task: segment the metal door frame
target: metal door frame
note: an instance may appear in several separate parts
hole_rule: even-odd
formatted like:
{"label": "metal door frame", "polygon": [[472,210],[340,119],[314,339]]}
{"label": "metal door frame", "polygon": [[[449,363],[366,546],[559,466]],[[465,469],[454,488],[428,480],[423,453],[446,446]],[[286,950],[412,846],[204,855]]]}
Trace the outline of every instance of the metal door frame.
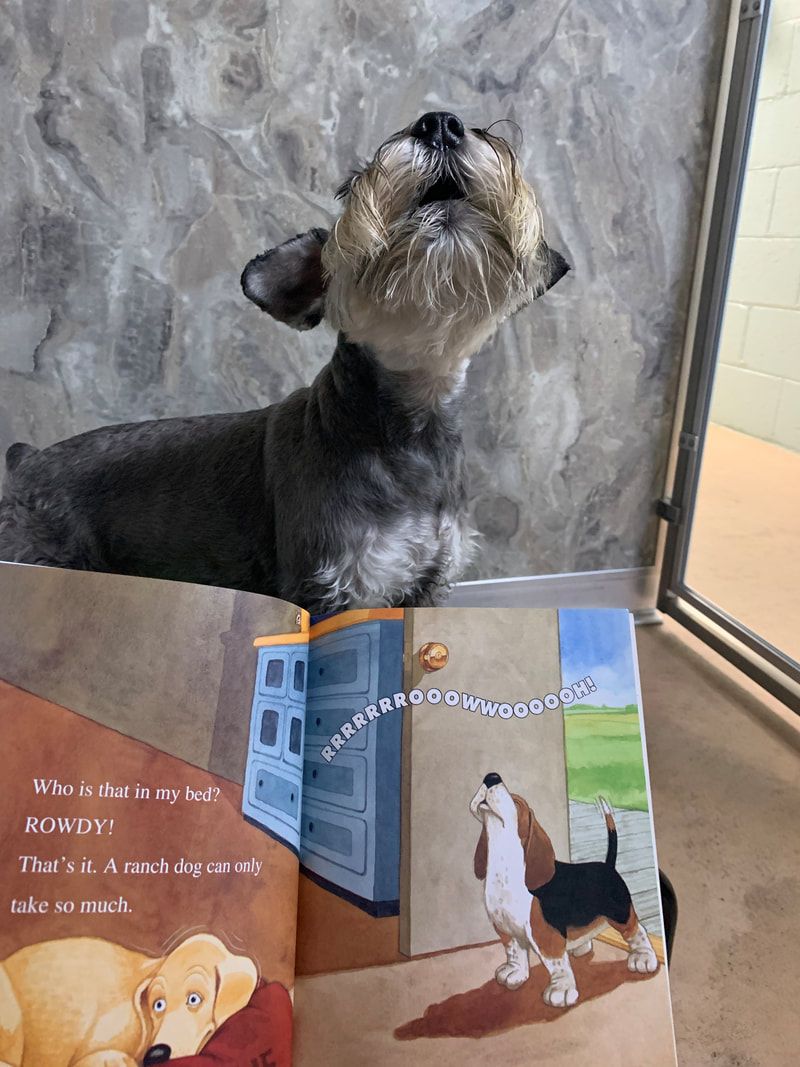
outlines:
{"label": "metal door frame", "polygon": [[686,569],[719,346],[762,61],[768,31],[770,0],[745,0],[740,4],[715,186],[711,204],[708,240],[700,286],[696,325],[691,342],[685,400],[670,497],[659,502],[659,514],[667,522],[658,601],[658,607],[678,621],[794,710],[800,714],[800,665],[687,584]]}

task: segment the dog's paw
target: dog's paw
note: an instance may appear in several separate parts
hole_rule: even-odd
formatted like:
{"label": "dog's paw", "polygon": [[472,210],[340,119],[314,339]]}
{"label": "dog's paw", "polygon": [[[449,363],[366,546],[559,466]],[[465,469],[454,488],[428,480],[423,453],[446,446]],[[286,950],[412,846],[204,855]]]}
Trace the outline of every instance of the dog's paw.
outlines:
{"label": "dog's paw", "polygon": [[573,981],[566,978],[556,978],[549,983],[543,994],[543,1000],[548,1006],[562,1008],[574,1005],[579,998],[579,993]]}
{"label": "dog's paw", "polygon": [[591,939],[569,950],[570,954],[574,957],[579,957],[587,955],[593,951],[593,942]]}
{"label": "dog's paw", "polygon": [[522,986],[527,980],[529,976],[529,969],[508,963],[506,963],[497,968],[495,975],[497,982],[509,989],[516,989]]}
{"label": "dog's paw", "polygon": [[649,947],[630,952],[627,965],[630,971],[641,974],[654,973],[658,967],[658,961],[654,951]]}

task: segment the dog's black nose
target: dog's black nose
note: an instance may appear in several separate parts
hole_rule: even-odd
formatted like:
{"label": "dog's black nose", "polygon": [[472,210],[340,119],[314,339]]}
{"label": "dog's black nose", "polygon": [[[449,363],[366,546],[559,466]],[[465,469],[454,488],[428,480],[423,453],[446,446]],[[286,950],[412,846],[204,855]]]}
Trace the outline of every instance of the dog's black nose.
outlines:
{"label": "dog's black nose", "polygon": [[442,112],[430,112],[423,115],[414,125],[411,130],[412,136],[437,149],[454,148],[460,144],[464,136],[464,126],[460,119],[452,113]]}
{"label": "dog's black nose", "polygon": [[490,772],[484,777],[483,784],[488,788],[502,783],[502,779],[500,775],[495,772]]}
{"label": "dog's black nose", "polygon": [[144,1067],[151,1067],[151,1065],[155,1065],[167,1062],[171,1057],[171,1047],[163,1042],[150,1047],[145,1054],[143,1061]]}

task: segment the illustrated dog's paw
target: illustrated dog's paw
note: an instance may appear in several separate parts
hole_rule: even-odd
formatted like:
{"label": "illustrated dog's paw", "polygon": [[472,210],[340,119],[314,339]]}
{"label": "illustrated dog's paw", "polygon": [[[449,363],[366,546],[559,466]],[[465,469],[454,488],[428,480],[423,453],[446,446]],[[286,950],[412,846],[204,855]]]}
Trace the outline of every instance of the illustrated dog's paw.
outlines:
{"label": "illustrated dog's paw", "polygon": [[543,996],[544,1002],[550,1006],[562,1008],[574,1005],[579,998],[579,993],[572,979],[564,977],[557,977],[550,982],[544,991]]}
{"label": "illustrated dog's paw", "polygon": [[648,973],[654,973],[658,967],[658,961],[653,948],[649,947],[638,949],[629,953],[627,966],[630,971],[643,974]]}
{"label": "illustrated dog's paw", "polygon": [[593,940],[589,940],[569,950],[571,955],[574,957],[579,957],[587,955],[593,950]]}
{"label": "illustrated dog's paw", "polygon": [[498,967],[495,973],[495,977],[498,983],[509,989],[516,989],[522,986],[527,980],[529,976],[529,969],[523,966],[512,964],[507,962]]}

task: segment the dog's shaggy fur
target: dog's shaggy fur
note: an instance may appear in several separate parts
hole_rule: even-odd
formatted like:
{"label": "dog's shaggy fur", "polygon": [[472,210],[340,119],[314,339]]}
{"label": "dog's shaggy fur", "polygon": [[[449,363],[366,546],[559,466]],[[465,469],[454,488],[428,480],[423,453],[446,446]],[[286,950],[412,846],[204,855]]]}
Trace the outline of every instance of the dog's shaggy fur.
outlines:
{"label": "dog's shaggy fur", "polygon": [[542,294],[570,268],[544,241],[540,211],[508,142],[484,130],[466,130],[453,114],[432,112],[394,136],[339,190],[345,206],[331,233],[315,228],[253,259],[242,273],[242,289],[263,311],[301,331],[325,320],[340,333],[333,357],[312,385],[261,411],[163,420],[98,429],[39,451],[18,443],[7,454],[8,475],[0,508],[0,559],[157,577],[233,587],[283,597],[316,612],[358,606],[430,604],[440,601],[467,561],[470,549],[459,403],[469,360],[502,320]]}

